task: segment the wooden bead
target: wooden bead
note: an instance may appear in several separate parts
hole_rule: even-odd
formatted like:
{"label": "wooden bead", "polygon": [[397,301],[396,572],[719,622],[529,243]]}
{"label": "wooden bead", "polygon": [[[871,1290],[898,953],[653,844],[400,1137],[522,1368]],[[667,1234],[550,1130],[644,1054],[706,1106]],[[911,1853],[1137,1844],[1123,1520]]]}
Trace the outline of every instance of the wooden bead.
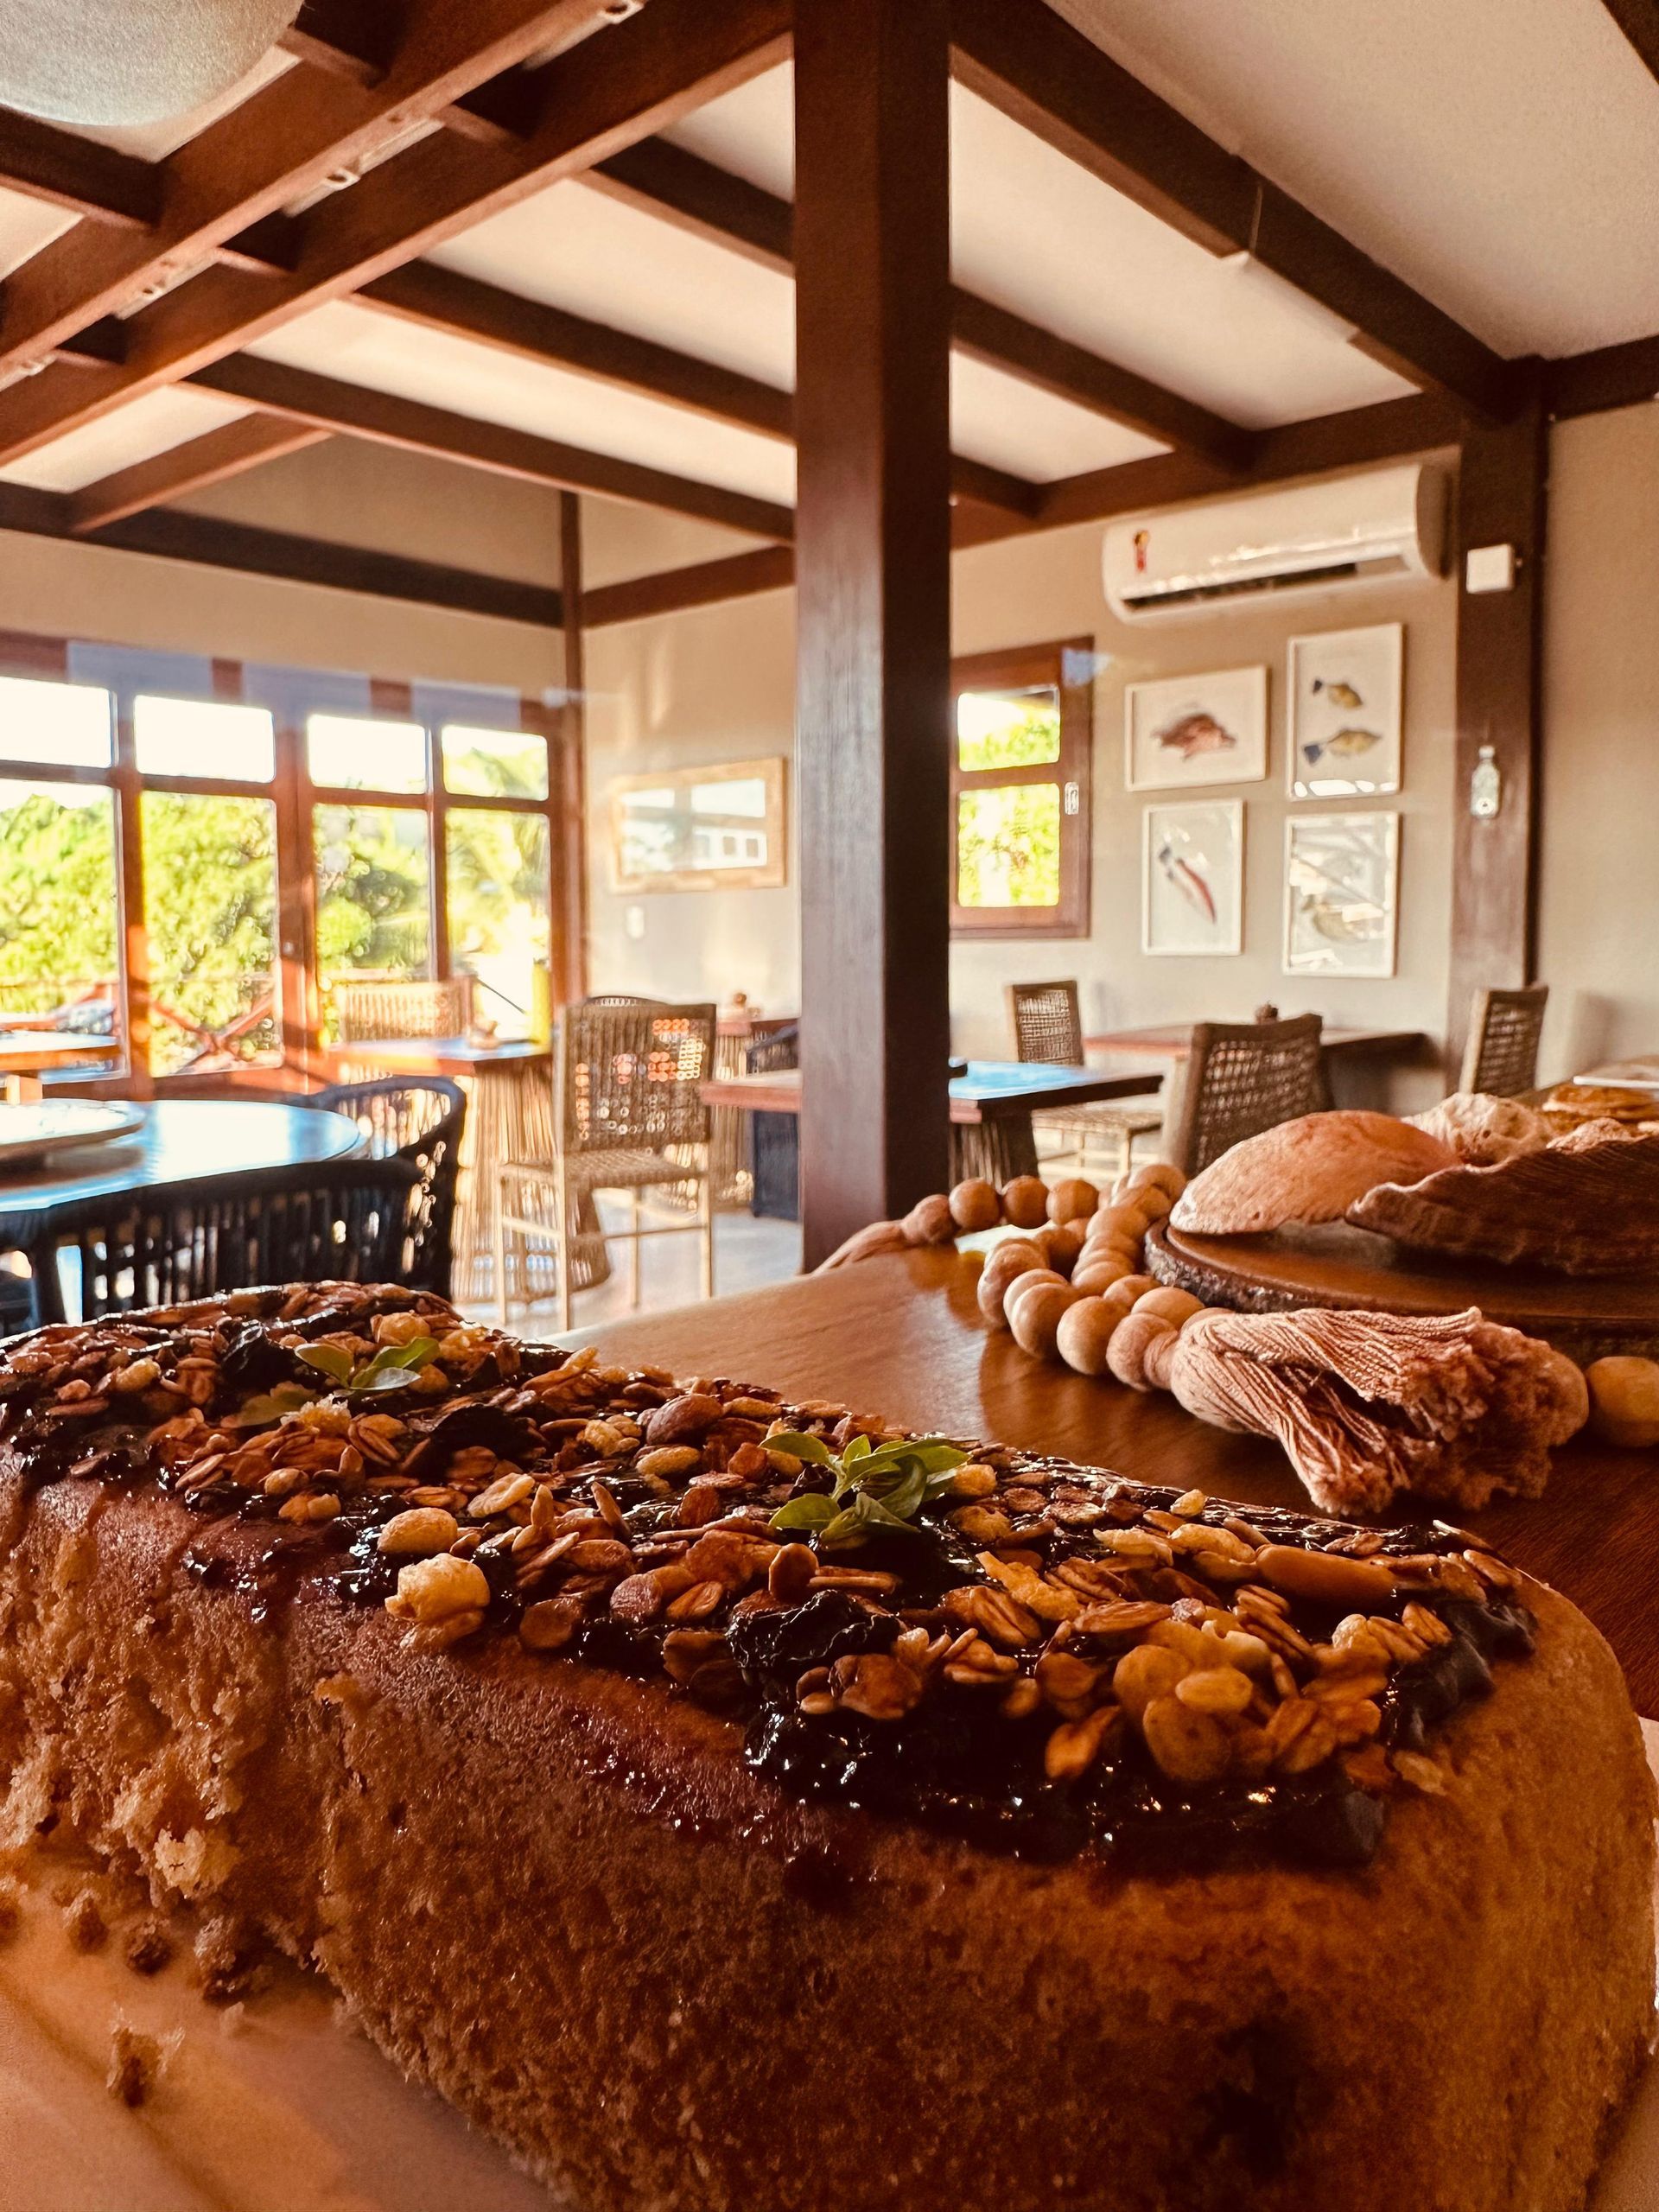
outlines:
{"label": "wooden bead", "polygon": [[1154,1387],[1144,1370],[1147,1351],[1154,1339],[1166,1335],[1173,1339],[1176,1332],[1171,1324],[1154,1315],[1141,1315],[1130,1312],[1113,1332],[1108,1355],[1109,1371],[1120,1382],[1136,1389],[1147,1390]]}
{"label": "wooden bead", "polygon": [[1092,1377],[1106,1372],[1108,1349],[1121,1313],[1101,1297],[1086,1295],[1077,1298],[1060,1317],[1056,1332],[1056,1348],[1061,1359],[1076,1372]]}
{"label": "wooden bead", "polygon": [[1099,1294],[1128,1275],[1131,1271],[1128,1262],[1116,1255],[1086,1254],[1078,1260],[1071,1279],[1075,1287],[1089,1294]]}
{"label": "wooden bead", "polygon": [[1091,1216],[1098,1205],[1099,1192],[1095,1185],[1082,1177],[1062,1179],[1049,1191],[1047,1200],[1048,1218],[1056,1224],[1061,1225]]}
{"label": "wooden bead", "polygon": [[1038,1246],[1023,1238],[1007,1238],[995,1245],[987,1256],[978,1285],[977,1298],[982,1314],[996,1327],[1004,1326],[1003,1295],[1010,1281],[1027,1270],[1043,1267],[1043,1255]]}
{"label": "wooden bead", "polygon": [[1116,1259],[1122,1262],[1127,1271],[1140,1272],[1142,1268],[1143,1246],[1141,1241],[1116,1233],[1109,1236],[1090,1238],[1085,1244],[1085,1249],[1090,1259]]}
{"label": "wooden bead", "polygon": [[953,1242],[957,1230],[949,1200],[944,1194],[935,1193],[920,1199],[902,1219],[901,1225],[907,1243],[915,1246],[942,1244]]}
{"label": "wooden bead", "polygon": [[1141,1296],[1160,1287],[1154,1277],[1143,1273],[1135,1273],[1123,1278],[1116,1287],[1120,1293],[1132,1293],[1128,1299],[1131,1307]]}
{"label": "wooden bead", "polygon": [[1144,1293],[1137,1300],[1133,1310],[1138,1313],[1150,1313],[1167,1320],[1178,1329],[1194,1314],[1204,1310],[1203,1300],[1192,1294],[1171,1286],[1161,1286],[1156,1289]]}
{"label": "wooden bead", "polygon": [[1169,1392],[1173,1386],[1173,1363],[1181,1337],[1179,1326],[1172,1325],[1166,1332],[1149,1339],[1142,1357],[1142,1371],[1145,1382],[1149,1388]]}
{"label": "wooden bead", "polygon": [[1046,1242],[1047,1263],[1067,1278],[1071,1276],[1084,1249],[1084,1238],[1081,1224],[1074,1223],[1057,1227],[1050,1231]]}
{"label": "wooden bead", "polygon": [[969,1179],[958,1183],[949,1194],[948,1204],[956,1227],[964,1234],[978,1233],[998,1226],[1002,1217],[1001,1201],[994,1185],[982,1179]]}
{"label": "wooden bead", "polygon": [[1126,1190],[1129,1194],[1149,1186],[1159,1188],[1166,1193],[1173,1201],[1179,1197],[1186,1186],[1187,1178],[1179,1167],[1167,1161],[1154,1161],[1134,1169],[1127,1179]]}
{"label": "wooden bead", "polygon": [[1036,1175],[1015,1178],[1002,1188],[1001,1196],[1003,1216],[1009,1224],[1019,1229],[1035,1230],[1047,1220],[1048,1187]]}
{"label": "wooden bead", "polygon": [[1141,1193],[1131,1198],[1113,1202],[1101,1207],[1091,1218],[1088,1225],[1090,1237],[1118,1237],[1138,1240],[1144,1236],[1151,1217],[1147,1208],[1142,1202],[1146,1194]]}
{"label": "wooden bead", "polygon": [[1020,1297],[1033,1287],[1054,1286],[1069,1290],[1069,1287],[1057,1271],[1039,1266],[1024,1271],[1005,1285],[1002,1300],[1004,1313],[1011,1324],[1014,1307]]}
{"label": "wooden bead", "polygon": [[1619,1448],[1647,1448],[1659,1444],[1659,1363],[1633,1356],[1616,1356],[1597,1360],[1586,1371],[1591,1406],[1590,1421],[1593,1433],[1603,1441]]}
{"label": "wooden bead", "polygon": [[1058,1323],[1076,1300],[1076,1294],[1065,1282],[1038,1282],[1008,1302],[1009,1322],[1016,1342],[1032,1356],[1046,1357],[1055,1354]]}

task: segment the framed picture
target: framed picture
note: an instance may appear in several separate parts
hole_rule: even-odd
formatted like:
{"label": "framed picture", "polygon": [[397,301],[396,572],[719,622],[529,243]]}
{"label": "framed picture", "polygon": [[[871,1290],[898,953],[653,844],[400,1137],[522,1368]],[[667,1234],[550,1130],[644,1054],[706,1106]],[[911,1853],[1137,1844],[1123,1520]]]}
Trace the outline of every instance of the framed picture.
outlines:
{"label": "framed picture", "polygon": [[1126,780],[1130,790],[1176,788],[1261,780],[1267,775],[1268,669],[1263,665],[1129,684],[1125,690]]}
{"label": "framed picture", "polygon": [[1387,794],[1401,789],[1402,712],[1403,626],[1395,623],[1295,638],[1289,642],[1288,785],[1292,798],[1331,798]]}
{"label": "framed picture", "polygon": [[1399,817],[1393,812],[1292,815],[1287,820],[1284,969],[1287,974],[1382,978],[1395,972],[1399,833]]}
{"label": "framed picture", "polygon": [[1242,950],[1243,802],[1234,800],[1149,805],[1143,816],[1142,949],[1146,953],[1193,956],[1238,954]]}
{"label": "framed picture", "polygon": [[609,786],[613,888],[620,893],[783,887],[786,880],[784,760],[772,759],[709,766],[678,767],[615,779]]}

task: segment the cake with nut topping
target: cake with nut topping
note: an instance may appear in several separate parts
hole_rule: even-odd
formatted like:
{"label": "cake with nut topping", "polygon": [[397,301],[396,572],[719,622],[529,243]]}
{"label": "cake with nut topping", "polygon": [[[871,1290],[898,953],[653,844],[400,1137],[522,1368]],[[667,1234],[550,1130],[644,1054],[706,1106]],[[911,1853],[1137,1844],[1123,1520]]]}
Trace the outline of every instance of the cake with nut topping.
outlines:
{"label": "cake with nut topping", "polygon": [[1386,1530],[1255,1511],[966,1439],[910,1436],[836,1404],[784,1402],[766,1387],[625,1369],[464,1324],[439,1300],[397,1289],[323,1284],[40,1332],[0,1349],[0,1740],[3,1840],[75,1847],[238,1933],[320,1965],[381,2047],[500,2139],[580,2212],[817,2212],[1290,2211],[1571,2212],[1648,2044],[1653,1996],[1651,1806],[1639,1734],[1612,1656],[1577,1611],[1444,1523]]}

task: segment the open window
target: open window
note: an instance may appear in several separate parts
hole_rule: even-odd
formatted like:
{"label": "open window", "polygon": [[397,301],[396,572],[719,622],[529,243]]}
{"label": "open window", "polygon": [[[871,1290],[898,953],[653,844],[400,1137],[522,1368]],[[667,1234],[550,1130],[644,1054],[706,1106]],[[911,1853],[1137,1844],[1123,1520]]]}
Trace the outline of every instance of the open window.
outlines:
{"label": "open window", "polygon": [[955,840],[951,923],[955,936],[1075,938],[1088,933],[1090,868],[1090,761],[1092,716],[1093,642],[1083,639],[960,658],[954,664],[951,798]]}

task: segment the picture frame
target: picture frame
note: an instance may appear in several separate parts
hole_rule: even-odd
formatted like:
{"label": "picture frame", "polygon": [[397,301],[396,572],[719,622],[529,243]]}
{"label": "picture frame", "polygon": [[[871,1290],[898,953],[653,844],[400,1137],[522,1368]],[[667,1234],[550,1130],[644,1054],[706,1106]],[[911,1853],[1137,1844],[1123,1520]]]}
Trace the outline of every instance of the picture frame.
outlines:
{"label": "picture frame", "polygon": [[1288,975],[1381,979],[1395,975],[1397,950],[1400,816],[1392,810],[1291,815],[1286,820],[1283,971]]}
{"label": "picture frame", "polygon": [[1264,664],[1130,683],[1125,690],[1125,773],[1128,790],[1180,789],[1259,781],[1268,775],[1268,671]]}
{"label": "picture frame", "polygon": [[1402,766],[1404,625],[1395,622],[1291,638],[1287,651],[1287,791],[1292,799],[1369,798],[1395,793],[1402,788]]}
{"label": "picture frame", "polygon": [[706,766],[687,765],[615,779],[608,785],[612,888],[624,893],[782,887],[787,880],[785,760],[772,758]]}
{"label": "picture frame", "polygon": [[1142,951],[1149,956],[1224,957],[1242,953],[1244,843],[1244,802],[1232,799],[1153,804],[1142,811]]}

